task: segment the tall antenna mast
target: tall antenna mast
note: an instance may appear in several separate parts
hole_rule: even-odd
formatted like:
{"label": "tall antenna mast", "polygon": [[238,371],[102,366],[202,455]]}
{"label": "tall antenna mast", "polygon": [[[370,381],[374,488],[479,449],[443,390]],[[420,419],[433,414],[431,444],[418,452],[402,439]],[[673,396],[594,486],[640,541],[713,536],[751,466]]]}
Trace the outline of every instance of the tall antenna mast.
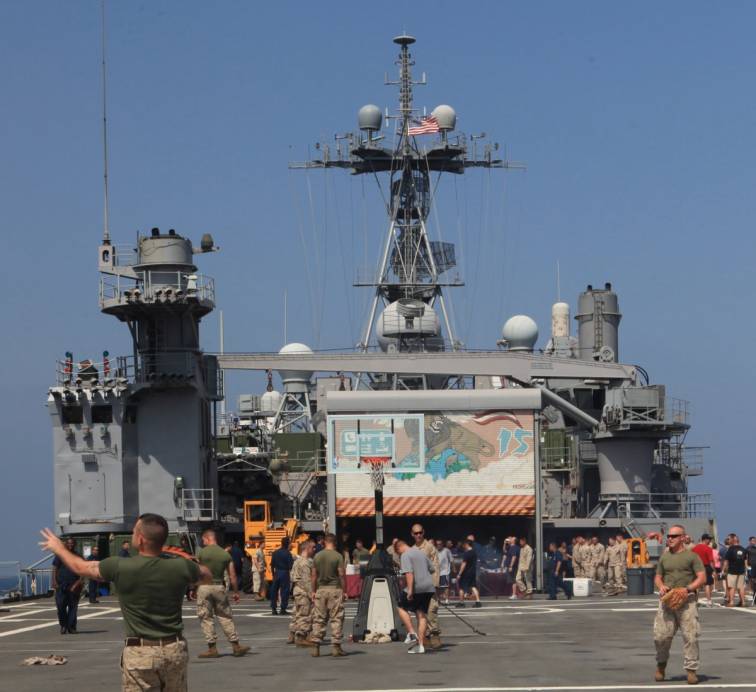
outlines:
{"label": "tall antenna mast", "polygon": [[103,176],[104,188],[103,233],[103,244],[110,244],[109,213],[108,172],[108,149],[107,126],[107,90],[106,67],[106,27],[105,0],[101,0],[101,41],[102,61],[101,65],[102,97],[103,131]]}

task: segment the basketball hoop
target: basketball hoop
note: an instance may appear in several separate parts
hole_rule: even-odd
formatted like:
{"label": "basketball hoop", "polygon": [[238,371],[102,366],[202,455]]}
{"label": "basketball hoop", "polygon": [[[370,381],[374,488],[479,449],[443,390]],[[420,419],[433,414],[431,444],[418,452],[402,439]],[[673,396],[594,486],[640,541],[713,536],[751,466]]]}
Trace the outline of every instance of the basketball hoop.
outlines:
{"label": "basketball hoop", "polygon": [[384,474],[387,468],[391,466],[392,457],[384,456],[364,456],[360,458],[360,464],[366,464],[371,468],[369,469],[372,486],[375,491],[382,491],[384,484]]}

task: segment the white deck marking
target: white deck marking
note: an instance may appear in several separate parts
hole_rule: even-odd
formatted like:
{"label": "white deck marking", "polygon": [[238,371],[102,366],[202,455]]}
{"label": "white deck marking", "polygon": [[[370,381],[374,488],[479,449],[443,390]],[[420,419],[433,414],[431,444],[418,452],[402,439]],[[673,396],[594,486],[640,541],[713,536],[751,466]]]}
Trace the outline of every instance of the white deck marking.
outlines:
{"label": "white deck marking", "polygon": [[6,615],[0,618],[0,622],[9,620],[13,620],[18,621],[19,618],[24,618],[29,616],[47,611],[49,609],[37,609],[33,610],[28,610],[22,613],[18,613],[10,615]]}
{"label": "white deck marking", "polygon": [[[428,692],[556,692],[574,690],[582,691],[591,690],[599,691],[604,690],[642,690],[679,689],[684,686],[684,681],[675,683],[663,683],[583,686],[576,685],[554,686],[487,687],[444,687],[422,688]],[[697,689],[756,689],[756,683],[698,683]],[[370,689],[352,690],[327,690],[324,692],[417,692],[418,688],[407,688]]]}
{"label": "white deck marking", "polygon": [[[0,638],[10,636],[53,626],[58,626],[58,619],[43,623],[20,628],[4,632],[0,632]],[[110,608],[80,616],[77,620],[83,620],[95,618],[101,615],[106,615],[111,613],[120,611],[120,608]]]}

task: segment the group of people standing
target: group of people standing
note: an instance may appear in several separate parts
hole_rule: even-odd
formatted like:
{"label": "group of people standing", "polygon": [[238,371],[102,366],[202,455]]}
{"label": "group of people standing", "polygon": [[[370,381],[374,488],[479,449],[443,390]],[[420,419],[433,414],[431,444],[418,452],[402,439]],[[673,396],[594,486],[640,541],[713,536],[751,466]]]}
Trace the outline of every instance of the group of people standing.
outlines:
{"label": "group of people standing", "polygon": [[571,555],[573,576],[577,578],[583,577],[600,582],[607,591],[608,595],[617,595],[627,590],[627,544],[623,534],[618,534],[613,537],[609,537],[606,547],[595,534],[588,539],[580,535],[572,538],[571,549],[566,547],[566,552]]}

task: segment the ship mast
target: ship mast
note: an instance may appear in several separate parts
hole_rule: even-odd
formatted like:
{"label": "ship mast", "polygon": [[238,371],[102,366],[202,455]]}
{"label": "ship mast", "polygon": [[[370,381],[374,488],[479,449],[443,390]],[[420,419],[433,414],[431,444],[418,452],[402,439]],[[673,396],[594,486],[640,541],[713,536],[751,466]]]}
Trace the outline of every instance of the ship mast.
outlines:
{"label": "ship mast", "polygon": [[[468,168],[522,168],[521,164],[510,163],[494,157],[498,144],[485,144],[479,157],[476,145],[477,136],[471,137],[473,152],[469,153],[465,134],[449,137],[456,125],[456,114],[450,106],[438,106],[429,118],[420,119],[413,102],[413,86],[426,84],[425,74],[420,81],[413,80],[412,69],[415,64],[410,49],[415,37],[404,34],[392,40],[401,48],[397,59],[398,79],[384,83],[399,87],[398,109],[395,114],[386,113],[386,121],[396,120],[396,142],[392,149],[382,146],[383,135],[376,135],[382,128],[383,114],[377,106],[367,105],[360,109],[358,119],[360,132],[336,136],[336,155],[332,156],[329,144],[316,145],[323,157],[300,163],[291,163],[290,168],[347,168],[355,175],[387,173],[389,178],[388,224],[377,269],[370,279],[358,279],[354,285],[373,288],[374,294],[358,349],[366,353],[374,336],[392,351],[409,352],[456,351],[462,348],[453,330],[443,288],[464,286],[458,276],[448,279],[443,276],[457,265],[454,243],[429,240],[427,223],[433,200],[431,173],[463,173]],[[415,128],[428,128],[422,134],[438,134],[440,139],[425,147]]]}

